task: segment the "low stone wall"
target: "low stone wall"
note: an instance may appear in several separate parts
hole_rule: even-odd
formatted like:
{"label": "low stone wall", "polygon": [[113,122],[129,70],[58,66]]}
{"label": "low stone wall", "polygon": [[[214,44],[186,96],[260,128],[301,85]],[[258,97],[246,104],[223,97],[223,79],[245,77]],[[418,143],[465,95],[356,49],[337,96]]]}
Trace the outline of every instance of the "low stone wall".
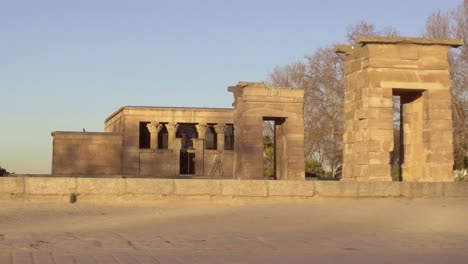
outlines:
{"label": "low stone wall", "polygon": [[72,193],[76,194],[79,200],[113,200],[117,198],[121,201],[134,198],[140,198],[148,200],[161,199],[166,197],[183,198],[234,198],[251,197],[262,198],[285,197],[308,198],[319,197],[352,198],[398,197],[409,198],[468,197],[468,183],[455,182],[451,183],[444,182],[436,183],[392,182],[346,182],[324,181],[279,181],[257,180],[219,180],[197,179],[148,179],[126,178],[90,178],[68,177],[0,177],[0,199],[23,199],[30,200],[46,198],[57,198],[68,199]]}
{"label": "low stone wall", "polygon": [[58,132],[52,132],[53,140],[52,173],[56,175],[68,176],[71,174],[78,174],[82,175],[93,174],[98,174],[109,175],[121,173],[122,145],[122,135],[115,133],[89,132]]}

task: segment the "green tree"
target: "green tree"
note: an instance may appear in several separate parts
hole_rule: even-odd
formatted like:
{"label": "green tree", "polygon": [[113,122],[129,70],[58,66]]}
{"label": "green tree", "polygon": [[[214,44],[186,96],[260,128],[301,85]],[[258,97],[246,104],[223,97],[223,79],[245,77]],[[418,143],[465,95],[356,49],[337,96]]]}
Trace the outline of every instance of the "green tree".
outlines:
{"label": "green tree", "polygon": [[306,160],[305,164],[306,168],[305,167],[306,174],[315,177],[324,177],[325,175],[325,171],[322,167],[322,166],[318,161],[314,160]]}
{"label": "green tree", "polygon": [[9,172],[5,169],[0,166],[0,178],[2,176],[6,176],[10,175],[10,172]]}
{"label": "green tree", "polygon": [[264,159],[263,164],[263,169],[264,177],[266,178],[273,177],[274,175],[274,145],[270,136],[264,134],[263,139],[264,150],[263,155]]}

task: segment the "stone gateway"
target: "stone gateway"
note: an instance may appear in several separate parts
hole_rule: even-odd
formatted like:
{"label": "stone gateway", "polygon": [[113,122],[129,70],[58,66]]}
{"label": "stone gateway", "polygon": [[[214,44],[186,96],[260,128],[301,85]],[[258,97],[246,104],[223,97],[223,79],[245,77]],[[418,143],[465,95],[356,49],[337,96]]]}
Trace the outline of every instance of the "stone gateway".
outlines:
{"label": "stone gateway", "polygon": [[338,46],[337,51],[346,55],[344,69],[346,78],[344,114],[345,118],[344,146],[343,179],[365,181],[373,180],[380,181],[391,181],[390,153],[394,148],[393,109],[392,96],[399,96],[401,102],[400,155],[401,181],[453,181],[453,162],[451,97],[450,82],[450,67],[448,59],[449,48],[463,45],[462,40],[406,38],[360,37],[354,46]]}

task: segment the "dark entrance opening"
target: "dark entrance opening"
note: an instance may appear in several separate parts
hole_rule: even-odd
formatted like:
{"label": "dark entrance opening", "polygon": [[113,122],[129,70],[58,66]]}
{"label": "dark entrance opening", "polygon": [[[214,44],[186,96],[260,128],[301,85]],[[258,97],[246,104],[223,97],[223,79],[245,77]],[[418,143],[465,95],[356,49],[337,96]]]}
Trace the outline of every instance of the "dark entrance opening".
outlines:
{"label": "dark entrance opening", "polygon": [[423,90],[407,89],[393,89],[393,108],[394,130],[394,149],[391,154],[392,176],[392,181],[404,181],[423,174],[422,165],[423,153],[421,153],[423,142],[423,120],[422,115],[423,111],[422,98]]}
{"label": "dark entrance opening", "polygon": [[195,174],[195,150],[193,146],[193,139],[198,138],[198,134],[196,129],[195,124],[179,124],[176,134],[176,137],[181,139],[180,159],[179,164],[179,173],[182,175],[191,175]]}
{"label": "dark entrance opening", "polygon": [[195,153],[189,151],[185,151],[181,150],[180,153],[180,174],[183,175],[191,175],[195,174],[195,161],[194,163],[195,157]]}
{"label": "dark entrance opening", "polygon": [[268,179],[282,179],[286,174],[284,166],[283,166],[285,158],[285,136],[283,123],[284,124],[287,118],[267,117],[263,117],[263,124],[263,167],[264,177]]}

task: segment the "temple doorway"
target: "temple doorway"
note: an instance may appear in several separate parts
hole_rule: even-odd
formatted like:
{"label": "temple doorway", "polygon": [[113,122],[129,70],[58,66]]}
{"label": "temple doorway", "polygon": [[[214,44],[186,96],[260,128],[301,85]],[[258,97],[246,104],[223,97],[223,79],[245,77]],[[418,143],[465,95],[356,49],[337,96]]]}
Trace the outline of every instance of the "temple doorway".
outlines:
{"label": "temple doorway", "polygon": [[181,144],[179,166],[179,171],[180,175],[195,175],[195,151],[193,141],[193,139],[198,138],[197,128],[196,130],[195,124],[191,124],[187,123],[185,124],[181,123],[183,124],[179,124],[178,129],[176,135],[177,138],[181,138]]}

